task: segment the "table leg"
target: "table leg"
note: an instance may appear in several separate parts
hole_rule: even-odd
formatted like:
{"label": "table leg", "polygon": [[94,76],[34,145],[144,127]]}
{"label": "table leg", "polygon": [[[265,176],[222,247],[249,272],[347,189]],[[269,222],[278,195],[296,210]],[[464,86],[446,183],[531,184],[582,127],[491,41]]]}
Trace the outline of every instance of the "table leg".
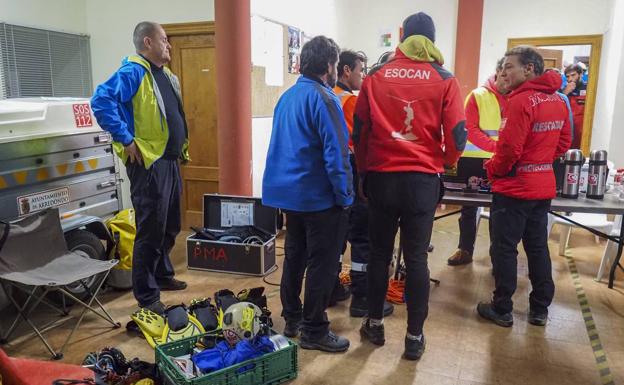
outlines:
{"label": "table leg", "polygon": [[608,288],[613,288],[615,278],[615,274],[617,267],[623,268],[620,265],[620,259],[622,255],[624,238],[623,239],[624,233],[624,219],[621,225],[619,237],[618,248],[615,258],[613,262],[610,271]]}

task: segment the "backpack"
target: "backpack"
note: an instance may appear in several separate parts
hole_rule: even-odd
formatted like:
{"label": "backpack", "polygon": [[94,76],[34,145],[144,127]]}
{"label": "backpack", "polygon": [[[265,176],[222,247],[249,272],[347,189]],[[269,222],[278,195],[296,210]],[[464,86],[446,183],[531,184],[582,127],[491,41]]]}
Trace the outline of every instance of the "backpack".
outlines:
{"label": "backpack", "polygon": [[121,211],[106,222],[106,224],[115,242],[115,246],[112,251],[114,253],[111,257],[119,260],[119,263],[112,269],[107,283],[114,288],[123,289],[127,289],[132,288],[132,261],[134,242],[136,234],[135,214],[133,209],[126,209]]}

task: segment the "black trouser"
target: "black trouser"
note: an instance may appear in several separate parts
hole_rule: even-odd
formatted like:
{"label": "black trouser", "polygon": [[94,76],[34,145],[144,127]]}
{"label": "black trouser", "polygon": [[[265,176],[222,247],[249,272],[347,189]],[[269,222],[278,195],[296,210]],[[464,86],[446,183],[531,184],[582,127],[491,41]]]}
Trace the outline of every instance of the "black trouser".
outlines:
{"label": "black trouser", "polygon": [[134,244],[132,269],[133,291],[140,307],[146,306],[160,299],[160,291],[158,283],[173,278],[174,271],[169,254],[181,229],[180,206],[181,183],[178,160],[159,159],[146,170],[143,165],[129,162],[126,166],[130,181],[131,197],[135,212],[136,228],[136,236]]}
{"label": "black trouser", "polygon": [[476,235],[477,227],[476,229],[477,213],[478,207],[462,207],[460,216],[458,221],[460,231],[458,248],[462,250],[466,251],[472,255],[474,251],[474,247],[476,239]]}
{"label": "black trouser", "polygon": [[501,314],[511,312],[513,308],[512,296],[517,288],[517,245],[522,240],[528,261],[529,275],[532,287],[529,299],[531,309],[538,312],[546,312],[554,296],[554,284],[552,278],[551,262],[547,243],[548,235],[547,230],[548,214],[551,200],[520,200],[494,193],[490,217],[490,233],[491,241],[490,252],[494,269],[495,287],[493,298],[494,309]]}
{"label": "black trouser", "polygon": [[[329,209],[315,212],[302,212],[286,211],[287,227],[285,245],[285,256],[281,281],[280,296],[283,308],[282,315],[287,321],[302,320],[302,336],[309,339],[316,339],[321,338],[328,333],[329,322],[325,311],[329,303],[337,273],[339,257],[345,236],[348,216],[348,211],[338,207],[333,207]],[[303,306],[300,299],[300,295],[304,273],[306,279]]]}
{"label": "black trouser", "polygon": [[[359,176],[356,166],[354,154],[350,154],[350,161],[353,172],[353,188],[356,193],[356,197],[354,203],[351,207],[348,223],[348,229],[342,250],[342,254],[346,253],[347,241],[351,246],[351,268],[350,272],[351,284],[351,291],[354,296],[365,297],[367,294],[367,268],[370,250],[368,232],[368,206],[366,202],[360,198],[358,193]],[[341,283],[337,276],[334,292],[340,289]],[[339,262],[339,273],[343,265]]]}
{"label": "black trouser", "polygon": [[[352,295],[363,297],[367,295],[367,273],[366,273],[370,252],[368,230],[368,205],[356,192],[356,197],[349,216],[349,221],[347,239],[351,246],[351,270],[350,272]],[[359,177],[355,162],[355,157],[351,153],[350,157],[353,173],[354,191],[358,192]]]}
{"label": "black trouser", "polygon": [[407,271],[405,292],[408,314],[408,333],[420,336],[428,311],[429,289],[429,271],[427,263],[427,250],[430,242],[436,206],[439,198],[440,184],[438,175],[412,172],[402,172],[400,173],[368,173],[366,181],[369,206],[369,232],[371,252],[368,267],[368,313],[370,318],[379,319],[383,318],[383,307],[388,285],[388,272],[393,253],[395,239],[398,227],[400,225],[403,254]]}

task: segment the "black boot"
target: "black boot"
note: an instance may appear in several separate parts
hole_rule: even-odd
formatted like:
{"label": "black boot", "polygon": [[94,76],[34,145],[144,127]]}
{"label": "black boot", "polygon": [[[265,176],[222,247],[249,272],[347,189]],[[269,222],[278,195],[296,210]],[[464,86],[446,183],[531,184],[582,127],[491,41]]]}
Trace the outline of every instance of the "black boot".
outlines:
{"label": "black boot", "polygon": [[496,324],[503,327],[511,327],[513,324],[513,317],[511,313],[499,314],[493,307],[492,303],[482,303],[478,303],[477,310],[480,316],[486,319],[491,321]]}
{"label": "black boot", "polygon": [[426,342],[423,334],[421,340],[415,339],[410,338],[406,336],[405,339],[405,350],[402,358],[409,360],[418,360],[423,355],[425,348]]}
{"label": "black boot", "polygon": [[360,331],[362,338],[368,339],[372,343],[379,346],[383,346],[385,343],[385,332],[383,324],[376,326],[370,325],[370,319],[366,319],[362,324]]}
{"label": "black boot", "polygon": [[285,337],[293,338],[297,337],[299,333],[301,325],[301,320],[286,320],[286,321],[283,333]]}
{"label": "black boot", "polygon": [[548,315],[548,311],[537,311],[530,309],[528,317],[528,322],[533,325],[540,326],[545,326],[547,322]]}
{"label": "black boot", "polygon": [[343,352],[348,350],[350,343],[348,339],[336,335],[330,331],[330,332],[321,338],[317,339],[311,339],[302,334],[300,340],[299,345],[302,349],[317,350],[328,352]]}

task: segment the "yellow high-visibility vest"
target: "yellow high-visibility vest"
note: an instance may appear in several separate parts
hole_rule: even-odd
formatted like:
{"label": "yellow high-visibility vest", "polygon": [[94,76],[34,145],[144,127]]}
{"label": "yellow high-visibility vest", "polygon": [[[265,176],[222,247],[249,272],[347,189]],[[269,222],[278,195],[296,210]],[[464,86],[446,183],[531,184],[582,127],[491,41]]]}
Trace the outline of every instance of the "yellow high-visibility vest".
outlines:
{"label": "yellow high-visibility vest", "polygon": [[[479,128],[494,140],[498,140],[498,134],[501,123],[501,109],[496,95],[485,87],[479,87],[470,93],[465,100],[465,107],[471,95],[473,95],[477,104],[479,115]],[[494,155],[489,152],[482,150],[468,140],[462,156],[474,158],[490,158]]]}

